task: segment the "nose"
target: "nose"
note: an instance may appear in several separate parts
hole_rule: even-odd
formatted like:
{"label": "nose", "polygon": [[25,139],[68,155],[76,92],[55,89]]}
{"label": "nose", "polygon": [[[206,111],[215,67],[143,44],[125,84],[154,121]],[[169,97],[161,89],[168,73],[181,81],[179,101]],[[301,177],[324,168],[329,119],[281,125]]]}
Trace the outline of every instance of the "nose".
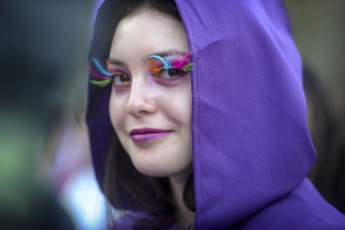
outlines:
{"label": "nose", "polygon": [[157,109],[157,107],[153,94],[151,87],[146,83],[144,79],[141,79],[136,81],[132,81],[131,86],[130,92],[126,107],[128,113],[136,117],[138,117],[146,115],[155,113]]}

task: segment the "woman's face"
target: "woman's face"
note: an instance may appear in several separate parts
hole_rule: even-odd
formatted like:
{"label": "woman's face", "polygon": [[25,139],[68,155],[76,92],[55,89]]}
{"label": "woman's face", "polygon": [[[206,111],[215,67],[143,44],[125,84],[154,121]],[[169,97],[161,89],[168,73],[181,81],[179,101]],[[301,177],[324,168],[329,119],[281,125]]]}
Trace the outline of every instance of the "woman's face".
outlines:
{"label": "woman's face", "polygon": [[192,145],[191,122],[191,82],[189,73],[173,74],[165,69],[157,75],[151,73],[148,68],[151,55],[159,55],[165,59],[170,54],[180,52],[181,56],[189,51],[187,37],[182,23],[169,15],[156,10],[146,9],[130,15],[121,20],[115,32],[109,58],[110,67],[115,71],[126,74],[114,79],[109,106],[110,115],[112,124],[121,143],[129,155],[136,169],[146,175],[159,177],[164,176],[177,176],[189,174],[192,169]]}

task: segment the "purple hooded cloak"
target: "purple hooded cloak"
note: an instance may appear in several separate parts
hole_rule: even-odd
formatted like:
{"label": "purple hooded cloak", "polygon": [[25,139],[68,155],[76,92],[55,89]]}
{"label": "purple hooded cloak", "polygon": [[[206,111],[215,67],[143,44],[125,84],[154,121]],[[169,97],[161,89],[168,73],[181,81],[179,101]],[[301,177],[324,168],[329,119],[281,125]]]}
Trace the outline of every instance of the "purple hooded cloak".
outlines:
{"label": "purple hooded cloak", "polygon": [[[306,177],[314,161],[315,155],[307,127],[305,98],[302,87],[302,68],[301,59],[293,41],[287,13],[281,1],[275,0],[191,1],[175,0],[188,36],[190,49],[193,54],[194,69],[191,74],[192,88],[192,119],[194,180],[196,213],[194,227],[199,230],[216,229],[345,229],[345,217],[323,199]],[[114,132],[109,118],[108,105],[111,87],[101,88],[89,84],[89,99],[87,117],[94,167],[98,180],[102,182],[104,163],[110,137]],[[96,56],[104,61],[108,56],[112,39],[106,36],[98,36],[105,29],[114,31],[109,22],[112,7],[116,7],[116,1],[106,0],[98,13],[89,59]],[[127,194],[122,194],[130,209],[135,209]]]}

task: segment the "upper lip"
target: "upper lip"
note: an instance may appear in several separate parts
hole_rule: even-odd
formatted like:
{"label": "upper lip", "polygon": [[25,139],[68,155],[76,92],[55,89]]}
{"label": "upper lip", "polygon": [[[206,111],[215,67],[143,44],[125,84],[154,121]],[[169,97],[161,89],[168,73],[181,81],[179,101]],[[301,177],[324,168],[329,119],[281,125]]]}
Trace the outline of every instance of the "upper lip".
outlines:
{"label": "upper lip", "polygon": [[151,133],[155,133],[170,132],[170,130],[157,129],[153,128],[143,128],[139,129],[132,129],[129,134],[131,135],[129,136],[144,134]]}

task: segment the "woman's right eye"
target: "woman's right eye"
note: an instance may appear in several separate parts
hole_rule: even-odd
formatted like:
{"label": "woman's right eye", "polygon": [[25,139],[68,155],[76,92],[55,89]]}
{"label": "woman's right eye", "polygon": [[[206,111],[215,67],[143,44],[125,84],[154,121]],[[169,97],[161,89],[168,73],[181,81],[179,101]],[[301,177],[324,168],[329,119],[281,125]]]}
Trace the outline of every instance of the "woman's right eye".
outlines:
{"label": "woman's right eye", "polygon": [[123,73],[122,74],[118,74],[113,76],[113,85],[118,86],[128,86],[126,85],[130,84],[130,78],[127,74]]}

